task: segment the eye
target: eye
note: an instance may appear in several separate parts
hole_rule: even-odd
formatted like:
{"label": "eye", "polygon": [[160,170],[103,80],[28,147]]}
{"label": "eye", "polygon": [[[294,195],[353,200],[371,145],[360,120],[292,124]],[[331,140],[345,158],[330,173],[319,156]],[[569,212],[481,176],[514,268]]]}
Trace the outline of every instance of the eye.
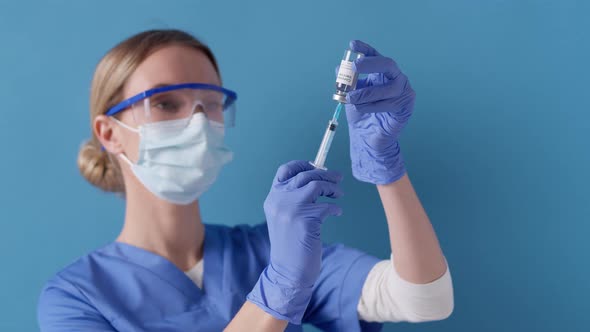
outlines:
{"label": "eye", "polygon": [[207,102],[209,103],[205,103],[205,109],[209,112],[219,112],[223,111],[223,104],[218,102]]}
{"label": "eye", "polygon": [[174,100],[170,100],[167,99],[163,100],[156,101],[152,107],[165,112],[169,112],[173,113],[179,111],[181,107],[181,103],[178,102]]}

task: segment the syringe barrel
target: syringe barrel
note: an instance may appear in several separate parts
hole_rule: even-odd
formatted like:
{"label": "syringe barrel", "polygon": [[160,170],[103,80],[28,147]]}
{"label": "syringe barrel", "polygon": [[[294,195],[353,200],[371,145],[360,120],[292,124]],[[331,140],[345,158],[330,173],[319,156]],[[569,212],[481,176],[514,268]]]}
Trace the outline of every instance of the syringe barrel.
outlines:
{"label": "syringe barrel", "polygon": [[314,163],[313,163],[316,168],[324,168],[325,162],[333,140],[338,123],[332,119],[329,123],[324,135],[319,149],[315,159]]}

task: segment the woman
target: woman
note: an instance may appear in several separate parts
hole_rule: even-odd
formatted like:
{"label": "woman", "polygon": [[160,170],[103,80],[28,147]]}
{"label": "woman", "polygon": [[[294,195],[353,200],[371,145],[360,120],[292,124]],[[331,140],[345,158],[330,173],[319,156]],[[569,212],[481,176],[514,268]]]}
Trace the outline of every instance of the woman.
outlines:
{"label": "woman", "polygon": [[219,71],[212,51],[189,34],[176,30],[154,30],[140,33],[122,42],[107,53],[97,66],[92,84],[91,107],[92,138],[81,148],[78,163],[82,175],[92,184],[106,191],[123,193],[127,202],[123,228],[115,241],[81,258],[58,273],[46,285],[39,299],[38,320],[42,331],[280,331],[301,331],[300,323],[311,323],[324,330],[341,331],[379,330],[382,322],[438,320],[448,317],[453,309],[452,283],[447,265],[431,225],[407,177],[397,139],[413,110],[414,92],[394,61],[381,55],[370,46],[359,41],[351,41],[351,48],[367,55],[354,63],[358,72],[369,74],[347,98],[346,110],[350,131],[353,174],[359,180],[376,184],[386,213],[392,252],[391,260],[382,260],[341,245],[322,245],[320,237],[320,225],[326,217],[340,215],[341,209],[335,204],[315,202],[319,196],[337,198],[342,194],[338,184],[342,177],[338,172],[315,169],[306,161],[292,161],[280,167],[264,205],[267,223],[257,226],[228,227],[202,224],[198,199],[213,183],[221,167],[232,159],[231,152],[223,145],[224,128],[232,125],[236,94],[222,87]]}

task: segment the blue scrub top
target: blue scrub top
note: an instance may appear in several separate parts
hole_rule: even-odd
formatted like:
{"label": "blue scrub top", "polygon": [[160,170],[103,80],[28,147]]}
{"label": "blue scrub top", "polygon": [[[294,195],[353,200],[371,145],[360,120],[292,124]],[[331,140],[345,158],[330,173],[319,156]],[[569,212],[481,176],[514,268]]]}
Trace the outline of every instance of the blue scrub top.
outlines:
{"label": "blue scrub top", "polygon": [[[58,273],[47,282],[40,296],[38,307],[38,318],[41,331],[160,331],[222,331],[240,309],[259,276],[268,263],[270,247],[266,223],[255,226],[241,225],[233,227],[205,224],[203,289],[199,288],[188,276],[165,258],[137,247],[119,242],[114,242],[81,258]],[[381,324],[358,321],[357,307],[363,285],[369,270],[380,260],[363,252],[339,244],[324,246],[321,272],[302,322],[312,324],[325,331],[381,331]],[[289,324],[286,331],[302,331],[302,326]]]}

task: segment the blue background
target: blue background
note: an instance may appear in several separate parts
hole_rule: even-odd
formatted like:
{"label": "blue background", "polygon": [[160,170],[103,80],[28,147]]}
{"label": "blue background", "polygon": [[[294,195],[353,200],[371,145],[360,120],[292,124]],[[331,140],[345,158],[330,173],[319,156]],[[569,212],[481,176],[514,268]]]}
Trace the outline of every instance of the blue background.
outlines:
{"label": "blue background", "polygon": [[[437,231],[453,275],[456,307],[453,316],[446,321],[423,324],[387,324],[385,331],[589,331],[590,261],[589,147],[590,107],[588,100],[590,7],[586,1],[343,1],[190,1],[3,1],[0,5],[0,94],[2,98],[0,124],[1,175],[0,218],[2,225],[0,288],[0,331],[36,331],[36,299],[45,280],[70,261],[114,239],[122,224],[124,201],[89,186],[78,173],[76,159],[80,143],[89,136],[88,96],[94,65],[109,48],[131,34],[150,28],[177,28],[189,30],[209,44],[219,59],[226,87],[239,91],[238,127],[229,133],[228,143],[235,151],[235,161],[225,169],[216,186],[202,198],[205,222],[231,224],[260,222],[265,217],[261,206],[278,165],[292,159],[313,159],[333,107],[334,69],[350,39],[363,39],[397,60],[418,93],[415,114],[403,135],[402,144],[411,177]],[[323,234],[326,242],[342,242],[386,259],[390,252],[384,216],[375,187],[354,180],[350,172],[346,126],[340,126],[327,166],[345,173],[343,205],[345,216],[327,221]]]}

